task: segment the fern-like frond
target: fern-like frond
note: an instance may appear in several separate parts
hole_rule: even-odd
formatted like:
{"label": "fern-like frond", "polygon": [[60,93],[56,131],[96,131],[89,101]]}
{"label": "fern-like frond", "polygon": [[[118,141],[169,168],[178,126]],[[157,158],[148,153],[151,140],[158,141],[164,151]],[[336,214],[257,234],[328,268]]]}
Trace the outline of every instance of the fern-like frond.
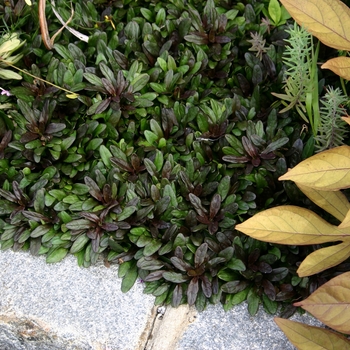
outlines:
{"label": "fern-like frond", "polygon": [[336,147],[342,145],[344,138],[348,131],[349,127],[341,118],[347,114],[344,107],[348,102],[348,97],[342,93],[342,92],[339,88],[335,89],[328,87],[326,93],[321,101],[322,106],[320,109],[320,123],[318,129],[318,133],[315,139],[317,152]]}

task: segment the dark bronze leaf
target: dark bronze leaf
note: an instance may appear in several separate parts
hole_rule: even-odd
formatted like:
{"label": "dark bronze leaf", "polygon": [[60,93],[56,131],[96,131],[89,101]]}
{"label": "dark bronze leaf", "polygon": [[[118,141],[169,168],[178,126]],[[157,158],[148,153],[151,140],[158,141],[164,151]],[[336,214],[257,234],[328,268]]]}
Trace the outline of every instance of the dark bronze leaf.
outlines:
{"label": "dark bronze leaf", "polygon": [[244,149],[248,154],[250,157],[254,159],[254,158],[258,157],[258,150],[249,139],[245,136],[243,136],[242,139],[242,144],[244,148]]}
{"label": "dark bronze leaf", "polygon": [[122,170],[132,173],[134,172],[134,169],[124,160],[120,158],[113,157],[109,159],[113,164],[117,166]]}
{"label": "dark bronze leaf", "polygon": [[223,44],[231,42],[232,39],[230,37],[226,36],[215,36],[215,42],[218,43]]}
{"label": "dark bronze leaf", "polygon": [[111,99],[109,98],[106,99],[101,101],[95,110],[95,113],[93,114],[99,114],[106,110],[109,106],[111,102]]}
{"label": "dark bronze leaf", "polygon": [[204,276],[200,277],[201,281],[201,287],[204,295],[208,298],[210,298],[212,294],[212,288],[211,283],[206,275],[202,275]]}
{"label": "dark bronze leaf", "polygon": [[288,268],[284,267],[279,267],[281,268],[277,268],[273,269],[271,273],[267,275],[267,277],[270,281],[274,282],[283,280],[288,274],[289,272]]}
{"label": "dark bronze leaf", "polygon": [[271,282],[265,279],[262,280],[262,284],[264,291],[264,292],[269,299],[273,301],[276,299],[276,293],[275,288]]}
{"label": "dark bronze leaf", "polygon": [[16,196],[14,195],[9,191],[2,189],[0,189],[0,196],[1,196],[11,202],[16,203],[17,203],[18,200]]}
{"label": "dark bronze leaf", "polygon": [[272,272],[272,268],[268,263],[264,262],[260,262],[256,265],[258,266],[258,270],[263,273],[270,273]]}
{"label": "dark bronze leaf", "polygon": [[248,266],[253,265],[258,259],[260,255],[260,250],[257,248],[256,248],[249,254],[248,259]]}
{"label": "dark bronze leaf", "polygon": [[248,283],[249,282],[236,280],[237,281],[231,281],[226,283],[221,286],[222,291],[227,293],[234,294],[239,293],[237,292],[243,291],[248,285]]}
{"label": "dark bronze leaf", "polygon": [[27,199],[22,190],[22,188],[21,190],[17,181],[13,181],[12,185],[14,194],[17,199],[18,202],[21,203],[26,203],[27,201]]}
{"label": "dark bronze leaf", "polygon": [[159,270],[152,272],[149,274],[144,278],[142,279],[146,282],[149,282],[156,281],[162,278],[163,277],[163,273],[167,270]]}
{"label": "dark bronze leaf", "polygon": [[53,134],[63,130],[66,128],[66,125],[62,123],[51,123],[49,124],[48,124],[45,130],[45,134]]}
{"label": "dark bronze leaf", "polygon": [[172,301],[172,306],[176,308],[177,307],[180,305],[182,298],[183,293],[182,286],[181,284],[177,284],[173,292]]}
{"label": "dark bronze leaf", "polygon": [[219,194],[215,194],[212,199],[210,205],[209,218],[212,219],[216,216],[220,209],[221,205],[221,197]]}
{"label": "dark bronze leaf", "polygon": [[195,261],[195,267],[197,267],[203,264],[205,261],[207,255],[208,245],[207,243],[202,243],[200,247],[198,247],[196,251],[195,256],[194,263]]}
{"label": "dark bronze leaf", "polygon": [[105,231],[112,232],[118,230],[119,227],[118,224],[114,223],[105,223],[101,226]]}
{"label": "dark bronze leaf", "polygon": [[116,96],[116,91],[112,83],[106,78],[101,78],[102,84],[103,82],[104,87],[109,95],[112,96]]}
{"label": "dark bronze leaf", "polygon": [[87,176],[85,176],[84,180],[85,184],[89,187],[89,193],[97,200],[101,202],[103,201],[103,196],[101,191],[97,184],[94,180]]}
{"label": "dark bronze leaf", "polygon": [[174,266],[181,271],[186,272],[193,268],[187,263],[181,259],[175,256],[170,258],[171,261]]}
{"label": "dark bronze leaf", "polygon": [[80,215],[82,217],[86,218],[86,219],[96,223],[99,223],[100,219],[99,218],[96,214],[87,212],[81,212]]}
{"label": "dark bronze leaf", "polygon": [[117,88],[115,92],[116,96],[122,95],[121,94],[123,90],[124,90],[126,85],[126,81],[124,77],[123,72],[120,70],[117,75]]}
{"label": "dark bronze leaf", "polygon": [[185,35],[184,39],[189,42],[199,45],[206,45],[209,43],[208,36],[206,33],[196,32],[192,32],[191,34],[187,35]]}
{"label": "dark bronze leaf", "polygon": [[190,201],[194,208],[198,214],[200,216],[205,217],[207,213],[207,210],[202,206],[200,198],[191,193],[190,192],[189,197]]}
{"label": "dark bronze leaf", "polygon": [[198,279],[199,278],[195,277],[193,278],[192,278],[188,286],[187,293],[187,299],[189,306],[194,305],[198,294],[199,286]]}
{"label": "dark bronze leaf", "polygon": [[227,155],[222,157],[223,160],[232,163],[236,163],[240,164],[245,163],[250,161],[250,158],[249,158],[245,156],[239,156]]}
{"label": "dark bronze leaf", "polygon": [[34,140],[39,138],[39,134],[37,133],[27,132],[21,136],[20,141],[22,143],[27,143]]}
{"label": "dark bronze leaf", "polygon": [[23,217],[24,215],[27,219],[32,220],[38,222],[44,221],[45,222],[50,222],[51,220],[45,216],[39,213],[28,211],[24,211],[26,210],[22,211]]}

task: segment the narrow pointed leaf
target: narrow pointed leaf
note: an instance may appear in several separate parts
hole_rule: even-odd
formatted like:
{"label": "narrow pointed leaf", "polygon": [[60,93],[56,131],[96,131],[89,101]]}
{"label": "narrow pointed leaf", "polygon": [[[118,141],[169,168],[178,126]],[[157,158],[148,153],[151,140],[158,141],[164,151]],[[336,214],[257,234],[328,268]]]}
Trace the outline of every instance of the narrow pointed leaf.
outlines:
{"label": "narrow pointed leaf", "polygon": [[348,228],[350,227],[350,208],[349,208],[347,213],[346,213],[345,217],[342,222],[342,223],[337,227],[341,229]]}
{"label": "narrow pointed leaf", "polygon": [[207,252],[208,248],[208,244],[206,243],[202,243],[200,247],[197,248],[195,255],[195,266],[197,267],[203,264],[206,257]]}
{"label": "narrow pointed leaf", "polygon": [[189,284],[187,291],[187,299],[189,306],[194,305],[198,294],[199,288],[198,278],[193,278]]}
{"label": "narrow pointed leaf", "polygon": [[182,283],[188,281],[189,277],[180,273],[170,272],[169,273],[168,271],[163,273],[163,277],[167,280],[174,283]]}
{"label": "narrow pointed leaf", "polygon": [[315,155],[303,161],[284,175],[279,178],[279,180],[291,180],[299,184],[313,188],[326,191],[334,191],[350,187],[350,146],[345,145],[328,150]]}
{"label": "narrow pointed leaf", "polygon": [[340,332],[349,334],[350,328],[350,272],[346,272],[336,277],[324,284],[306,299],[293,305],[302,307],[328,326]]}
{"label": "narrow pointed leaf", "polygon": [[275,322],[282,330],[295,347],[301,350],[318,349],[325,349],[329,350],[340,349],[348,349],[350,346],[350,342],[344,337],[331,331],[321,328],[307,325],[297,322],[292,321],[287,319],[279,318],[274,318]]}
{"label": "narrow pointed leaf", "polygon": [[274,243],[294,245],[300,245],[317,244],[335,241],[343,240],[350,237],[350,233],[347,233],[346,230],[341,230],[330,224],[320,217],[311,211],[307,209],[294,206],[283,206],[269,209],[259,213],[242,223],[236,226],[236,229],[256,239],[268,242]]}
{"label": "narrow pointed leaf", "polygon": [[322,69],[327,68],[325,69],[329,69],[344,79],[349,80],[350,80],[350,58],[348,57],[337,57],[332,59],[331,59],[324,63],[321,67]]}
{"label": "narrow pointed leaf", "polygon": [[297,271],[299,277],[304,277],[312,275],[320,272],[332,267],[336,266],[345,260],[350,256],[350,242],[348,239],[346,242],[332,246],[320,249],[308,255],[304,260],[299,267]]}
{"label": "narrow pointed leaf", "polygon": [[311,188],[307,186],[304,186],[300,184],[297,184],[298,188],[311,200],[317,205],[332,215],[340,221],[343,221],[345,217],[350,209],[350,204],[345,195],[340,191],[324,191]]}

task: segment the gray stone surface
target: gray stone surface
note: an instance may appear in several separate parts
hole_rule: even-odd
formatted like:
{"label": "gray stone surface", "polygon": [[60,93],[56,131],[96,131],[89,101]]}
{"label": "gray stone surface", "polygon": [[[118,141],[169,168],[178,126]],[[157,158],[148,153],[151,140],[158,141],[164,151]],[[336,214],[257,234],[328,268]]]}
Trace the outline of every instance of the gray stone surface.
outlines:
{"label": "gray stone surface", "polygon": [[[69,256],[58,264],[45,264],[45,257],[33,257],[29,253],[6,251],[0,251],[0,350],[142,350],[146,349],[160,350],[292,350],[292,346],[274,322],[272,316],[265,313],[262,307],[254,318],[249,316],[246,304],[240,305],[225,313],[220,305],[210,306],[203,312],[199,314],[184,311],[182,316],[179,310],[170,312],[168,323],[155,327],[162,319],[153,306],[154,298],[143,294],[143,284],[137,283],[127,295],[120,292],[121,280],[117,276],[117,266],[105,267],[102,262],[88,269],[78,268],[75,257]],[[313,325],[321,324],[309,315],[296,315],[293,319]],[[175,328],[176,323],[183,316],[182,327]],[[162,337],[173,337],[171,342],[162,342]],[[173,344],[165,347],[158,344]],[[174,334],[170,336],[172,327]],[[151,342],[157,337],[157,342]]]}
{"label": "gray stone surface", "polygon": [[[33,257],[29,253],[6,251],[0,253],[0,317],[10,316],[21,320],[36,323],[49,334],[54,335],[58,339],[72,345],[74,349],[109,350],[121,349],[130,350],[136,349],[140,338],[146,326],[152,311],[154,298],[147,295],[142,294],[142,286],[136,283],[132,290],[126,294],[121,293],[120,289],[121,281],[117,276],[117,266],[106,267],[102,264],[87,269],[78,267],[76,260],[73,256],[69,256],[59,263],[55,264],[46,264],[44,257]],[[8,337],[14,336],[10,329],[2,329],[0,337],[4,342],[6,332]],[[38,339],[33,339],[32,343],[38,343]],[[32,349],[27,346],[23,349]]]}
{"label": "gray stone surface", "polygon": [[[197,315],[196,320],[189,326],[178,344],[177,350],[277,350],[290,350],[295,349],[287,339],[284,334],[273,321],[273,316],[264,312],[262,305],[255,317],[251,317],[248,312],[246,303],[242,303],[226,313],[222,307],[211,305],[203,312]],[[307,314],[302,315],[298,314],[293,316],[291,320],[317,326],[323,325],[319,321]]]}

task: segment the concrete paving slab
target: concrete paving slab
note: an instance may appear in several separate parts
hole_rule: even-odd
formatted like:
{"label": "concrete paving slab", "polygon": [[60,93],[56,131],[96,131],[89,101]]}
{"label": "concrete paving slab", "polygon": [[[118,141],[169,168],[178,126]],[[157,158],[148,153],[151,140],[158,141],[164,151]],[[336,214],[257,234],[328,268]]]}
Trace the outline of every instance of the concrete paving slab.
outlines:
{"label": "concrete paving slab", "polygon": [[[124,294],[120,291],[121,281],[117,276],[117,266],[105,267],[102,262],[87,269],[78,267],[75,257],[71,256],[66,257],[62,262],[55,264],[46,264],[44,257],[33,257],[29,253],[8,251],[0,251],[0,323],[5,325],[1,333],[3,344],[0,348],[4,350],[5,332],[10,337],[20,337],[19,342],[27,343],[23,349],[31,349],[28,345],[36,342],[41,350],[49,349],[40,346],[43,336],[30,339],[30,328],[35,329],[36,333],[44,334],[52,343],[57,339],[56,345],[65,344],[62,350],[72,345],[72,349],[93,350],[112,350],[117,349],[134,350],[144,346],[138,342],[146,341],[144,332],[152,318],[154,298],[142,293],[143,286],[137,283],[128,293]],[[26,328],[25,323],[30,324],[29,329],[13,333],[13,328]]]}
{"label": "concrete paving slab", "polygon": [[[33,257],[29,253],[19,252],[8,251],[0,251],[0,350],[256,350],[289,350],[294,349],[274,322],[272,316],[265,313],[262,308],[254,318],[249,316],[246,304],[242,304],[227,312],[222,309],[221,305],[211,305],[204,312],[200,313],[184,304],[178,309],[153,307],[154,298],[143,293],[143,285],[139,282],[126,294],[121,293],[121,280],[117,276],[117,266],[105,267],[102,261],[87,269],[78,267],[75,257],[68,256],[62,262],[55,264],[46,264],[44,257]],[[322,324],[309,315],[295,315],[292,319],[314,325]]]}
{"label": "concrete paving slab", "polygon": [[[220,305],[210,305],[203,312],[198,314],[194,321],[190,324],[177,345],[176,350],[279,350],[291,350],[296,348],[289,341],[273,320],[273,316],[266,313],[261,306],[257,314],[253,318],[249,315],[246,303],[242,303],[226,313]],[[321,326],[323,324],[308,314],[301,315],[296,313],[290,319],[295,321],[317,326]]]}

